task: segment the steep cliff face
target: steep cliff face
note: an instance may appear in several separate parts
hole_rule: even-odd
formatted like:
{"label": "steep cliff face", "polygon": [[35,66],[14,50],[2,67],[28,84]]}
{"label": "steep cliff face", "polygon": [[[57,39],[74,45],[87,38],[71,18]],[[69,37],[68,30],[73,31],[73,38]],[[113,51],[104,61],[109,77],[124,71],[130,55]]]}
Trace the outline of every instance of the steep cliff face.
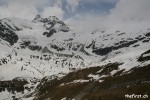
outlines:
{"label": "steep cliff face", "polygon": [[[143,86],[145,85],[149,86],[149,74],[150,54],[150,42],[150,29],[141,29],[133,31],[123,31],[121,30],[117,31],[109,30],[101,31],[101,30],[90,32],[80,32],[71,30],[65,23],[54,16],[51,16],[47,18],[42,18],[38,15],[31,21],[15,18],[6,18],[0,20],[0,97],[3,97],[3,99],[13,99],[17,98],[22,100],[27,99],[34,99],[41,100],[45,99],[56,100],[69,100],[67,99],[84,100],[86,99],[91,100],[96,99],[100,99],[109,100],[108,96],[115,98],[123,98],[123,94],[126,93],[130,89],[134,91],[134,92],[138,92],[141,88],[146,91],[142,93],[146,93],[150,90]],[[115,91],[111,96],[109,89]],[[140,88],[136,90],[132,87],[137,87]]]}
{"label": "steep cliff face", "polygon": [[10,43],[10,45],[12,45],[18,41],[18,37],[16,33],[10,29],[12,27],[7,27],[3,25],[1,21],[0,22],[0,38]]}

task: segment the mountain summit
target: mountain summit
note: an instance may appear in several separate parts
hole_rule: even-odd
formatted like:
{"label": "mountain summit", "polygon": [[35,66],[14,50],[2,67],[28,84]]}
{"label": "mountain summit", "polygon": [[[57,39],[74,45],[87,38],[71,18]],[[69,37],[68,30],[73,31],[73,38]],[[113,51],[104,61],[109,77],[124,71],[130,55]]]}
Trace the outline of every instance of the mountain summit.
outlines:
{"label": "mountain summit", "polygon": [[48,32],[43,33],[43,35],[46,35],[48,37],[52,36],[53,34],[59,31],[68,32],[69,32],[70,29],[69,28],[64,22],[60,20],[55,16],[50,16],[47,18],[41,18],[41,16],[39,15],[37,15],[32,22],[36,22],[34,23],[40,22],[44,24],[44,25],[47,29],[48,30],[50,31]]}

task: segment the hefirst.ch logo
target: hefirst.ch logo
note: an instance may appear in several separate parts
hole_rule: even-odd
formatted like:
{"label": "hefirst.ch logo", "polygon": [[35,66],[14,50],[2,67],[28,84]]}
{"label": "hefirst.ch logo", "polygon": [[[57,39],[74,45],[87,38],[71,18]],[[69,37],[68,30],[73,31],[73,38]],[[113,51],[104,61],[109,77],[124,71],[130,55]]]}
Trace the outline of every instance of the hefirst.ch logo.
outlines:
{"label": "hefirst.ch logo", "polygon": [[142,95],[142,94],[137,95],[135,94],[125,94],[125,98],[133,99],[131,98],[136,99],[147,99],[148,97],[148,95],[146,94]]}

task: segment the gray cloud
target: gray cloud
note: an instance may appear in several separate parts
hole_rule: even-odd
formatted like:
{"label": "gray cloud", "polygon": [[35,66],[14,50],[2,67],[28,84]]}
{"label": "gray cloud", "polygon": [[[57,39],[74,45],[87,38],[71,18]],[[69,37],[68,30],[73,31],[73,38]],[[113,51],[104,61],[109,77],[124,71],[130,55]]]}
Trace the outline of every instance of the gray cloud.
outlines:
{"label": "gray cloud", "polygon": [[[150,5],[150,0],[120,0],[120,1],[116,6],[115,8],[110,11],[111,13],[108,17],[109,21],[114,24],[113,26],[125,28],[127,27],[130,28],[149,27],[150,19],[150,10],[149,10],[150,8],[149,3]],[[107,22],[106,24],[108,24]]]}
{"label": "gray cloud", "polygon": [[30,3],[29,4],[29,0],[25,1],[26,0],[10,0],[8,3],[1,6],[0,7],[0,16],[1,18],[10,17],[16,17],[30,19],[34,17],[32,16],[35,16],[38,12],[34,5],[35,2],[34,1]]}
{"label": "gray cloud", "polygon": [[117,4],[116,8],[112,9],[111,12],[111,17],[124,21],[132,21],[130,20],[135,21],[139,21],[150,20],[150,10],[149,10],[150,8],[149,3],[150,5],[150,0],[122,0]]}
{"label": "gray cloud", "polygon": [[[28,19],[32,19],[39,13],[44,17],[46,17],[52,15],[58,16],[61,20],[65,16],[71,16],[71,18],[67,19],[67,22],[71,25],[75,24],[80,29],[84,26],[83,30],[84,29],[88,29],[90,30],[94,28],[96,29],[101,28],[101,29],[118,28],[124,29],[127,28],[131,28],[133,29],[137,27],[142,27],[149,26],[150,20],[150,8],[149,3],[150,5],[150,0],[1,0],[0,3],[0,18],[9,17],[16,17]],[[95,11],[95,9],[97,10],[101,10],[101,7],[98,6],[100,3],[102,7],[104,12],[106,11],[107,13],[103,15],[102,13],[98,12]],[[80,9],[86,7],[87,11],[84,12],[84,10],[85,9]],[[112,4],[116,4],[115,6],[109,7]],[[91,14],[90,10],[94,11],[92,12]],[[83,11],[79,11],[82,10],[83,10]]]}
{"label": "gray cloud", "polygon": [[47,9],[46,7],[42,13],[42,17],[46,17],[45,18],[51,15],[52,16],[56,16],[60,19],[63,19],[64,12],[61,8],[57,7],[47,7]]}
{"label": "gray cloud", "polygon": [[53,15],[55,15],[61,18],[63,17],[63,13],[64,11],[62,9],[62,0],[1,0],[0,3],[1,4],[0,7],[0,18],[11,17],[17,17],[27,19],[31,19],[31,20],[38,14],[44,14],[41,16],[47,17],[49,13],[50,15],[48,16]]}
{"label": "gray cloud", "polygon": [[[84,13],[84,9],[81,13],[80,10],[82,8],[82,4],[86,4],[84,5],[83,6],[87,6],[87,11],[88,10],[92,8],[89,8],[89,5],[92,5],[93,9],[100,9],[95,7],[94,6],[94,5],[102,2],[113,3],[114,1],[116,2],[117,0],[0,0],[0,18],[9,17],[17,17],[21,18],[32,19],[34,15],[35,17],[37,13],[44,14],[43,16],[45,16],[47,10],[47,13],[54,15],[57,14],[55,15],[62,18],[64,17],[68,18],[74,16],[76,14],[80,14]],[[50,8],[52,8],[53,9],[51,11]],[[56,8],[55,11],[53,8]],[[91,12],[90,10],[89,13]],[[56,11],[57,10],[59,11]],[[29,16],[26,16],[27,15]]]}
{"label": "gray cloud", "polygon": [[[68,23],[77,25],[80,26],[75,28],[81,30],[89,29],[90,30],[94,28],[97,29],[111,29],[132,30],[146,28],[150,27],[150,8],[149,3],[150,5],[150,0],[120,0],[117,4],[115,8],[111,9],[109,14],[103,16],[101,15],[97,16],[89,15],[85,15],[81,16],[79,15],[76,17],[72,18],[68,20]],[[77,17],[79,21],[75,21],[74,19],[77,19]],[[81,29],[81,26],[84,26],[84,28],[82,27]]]}

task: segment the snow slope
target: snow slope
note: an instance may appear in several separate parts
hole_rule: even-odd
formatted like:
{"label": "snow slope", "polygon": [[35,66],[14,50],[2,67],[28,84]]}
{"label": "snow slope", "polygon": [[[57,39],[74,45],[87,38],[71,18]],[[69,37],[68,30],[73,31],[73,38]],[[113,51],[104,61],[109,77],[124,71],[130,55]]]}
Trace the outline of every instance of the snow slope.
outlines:
{"label": "snow slope", "polygon": [[[99,30],[90,32],[77,32],[69,29],[65,23],[54,16],[49,16],[51,17],[45,19],[38,16],[31,22],[23,19],[13,18],[9,18],[1,19],[0,21],[3,26],[4,30],[5,31],[0,30],[0,34],[9,34],[4,32],[8,29],[18,36],[17,42],[12,43],[4,38],[9,38],[5,36],[0,35],[0,81],[12,80],[18,77],[24,78],[26,79],[30,78],[34,78],[38,80],[46,76],[50,76],[55,75],[59,77],[63,77],[68,73],[77,70],[90,67],[105,65],[109,63],[113,63],[117,62],[122,64],[119,66],[119,70],[125,69],[127,71],[134,67],[139,66],[146,65],[150,64],[150,61],[138,62],[138,59],[142,54],[150,49],[150,29],[141,29],[133,31],[127,31],[127,32],[120,30],[107,30],[103,31]],[[4,96],[9,92],[5,91],[0,94]],[[97,79],[97,76],[93,76],[92,73],[90,77]],[[28,80],[29,84],[32,82]]]}

